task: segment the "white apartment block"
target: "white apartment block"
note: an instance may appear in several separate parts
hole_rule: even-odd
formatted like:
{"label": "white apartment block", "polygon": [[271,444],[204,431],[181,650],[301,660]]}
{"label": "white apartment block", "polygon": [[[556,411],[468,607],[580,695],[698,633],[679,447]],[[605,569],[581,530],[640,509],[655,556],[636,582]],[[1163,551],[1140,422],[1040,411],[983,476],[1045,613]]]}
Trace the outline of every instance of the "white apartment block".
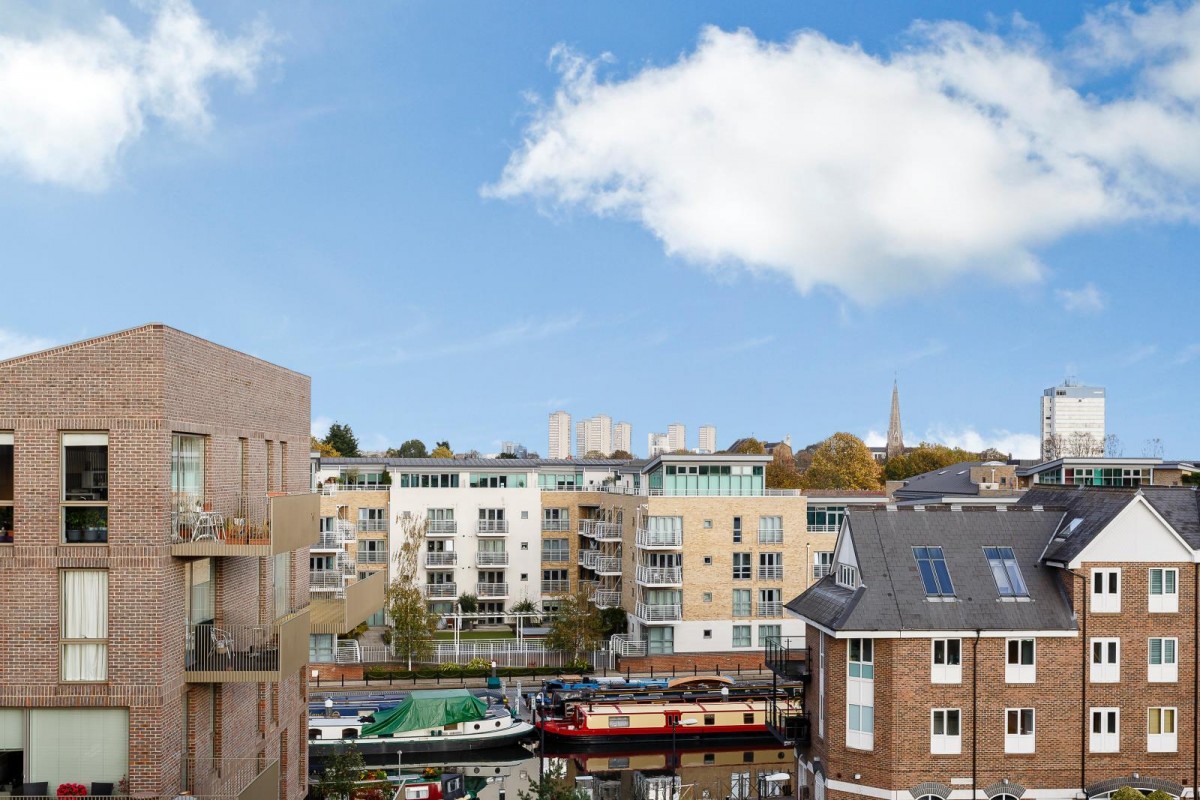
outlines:
{"label": "white apartment block", "polygon": [[613,425],[613,452],[620,450],[632,454],[632,427],[629,422],[618,422]]}
{"label": "white apartment block", "polygon": [[668,426],[667,434],[669,451],[674,452],[687,449],[686,436],[686,426],[682,423],[673,423]]}
{"label": "white apartment block", "polygon": [[716,437],[716,430],[715,426],[709,425],[704,425],[699,428],[698,452],[701,454],[711,454],[717,452]]}
{"label": "white apartment block", "polygon": [[649,433],[647,440],[647,457],[652,458],[656,456],[670,451],[668,435],[664,433]]}
{"label": "white apartment block", "polygon": [[597,452],[607,455],[614,450],[612,438],[613,430],[612,418],[606,415],[597,415],[576,423],[576,458],[584,458],[588,452]]}
{"label": "white apartment block", "polygon": [[548,457],[552,459],[562,459],[569,458],[571,454],[571,416],[565,411],[561,410],[549,414],[549,434]]}
{"label": "white apartment block", "polygon": [[1049,388],[1044,391],[1041,404],[1041,439],[1044,458],[1049,459],[1076,456],[1102,456],[1106,431],[1106,419],[1105,415],[1106,391],[1103,387],[1081,386],[1067,380],[1062,385]]}

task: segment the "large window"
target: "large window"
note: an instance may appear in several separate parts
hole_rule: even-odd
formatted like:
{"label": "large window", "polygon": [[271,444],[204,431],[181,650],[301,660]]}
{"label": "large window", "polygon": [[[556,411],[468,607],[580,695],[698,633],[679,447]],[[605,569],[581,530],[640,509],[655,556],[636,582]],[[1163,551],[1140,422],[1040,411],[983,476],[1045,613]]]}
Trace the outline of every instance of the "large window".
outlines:
{"label": "large window", "polygon": [[833,551],[814,551],[813,576],[813,581],[818,580],[830,574],[833,563]]}
{"label": "large window", "polygon": [[745,648],[751,646],[751,625],[732,625],[732,647],[737,648]]}
{"label": "large window", "polygon": [[961,644],[961,639],[932,639],[932,660],[931,683],[948,684],[960,684],[962,679]]}
{"label": "large window", "polygon": [[1149,573],[1149,613],[1159,612],[1173,613],[1178,611],[1178,570],[1174,568],[1150,568]]}
{"label": "large window", "polygon": [[360,532],[387,532],[389,529],[388,513],[386,508],[359,508],[357,530]]}
{"label": "large window", "polygon": [[781,544],[783,541],[783,521],[781,516],[760,516],[759,523],[759,543],[766,544]]}
{"label": "large window", "polygon": [[428,474],[424,473],[401,473],[399,477],[399,487],[404,488],[457,488],[459,484],[459,473]]}
{"label": "large window", "polygon": [[1119,708],[1092,708],[1091,713],[1091,722],[1089,750],[1094,753],[1112,753],[1119,752]]}
{"label": "large window", "polygon": [[781,581],[783,578],[783,552],[759,553],[758,578],[761,581]]}
{"label": "large window", "polygon": [[943,552],[942,547],[913,547],[913,551],[927,597],[953,597],[955,593]]}
{"label": "large window", "polygon": [[186,512],[200,510],[204,500],[204,437],[194,435],[172,434],[171,466],[171,487],[175,512]]}
{"label": "large window", "polygon": [[750,580],[752,571],[751,562],[751,553],[739,553],[735,552],[733,555],[733,580]]}
{"label": "large window", "polygon": [[204,558],[188,562],[185,566],[185,576],[187,588],[186,610],[189,626],[213,621],[215,617],[215,588],[214,559]]}
{"label": "large window", "polygon": [[775,624],[758,625],[758,647],[765,648],[769,639],[779,639],[781,635],[781,625]]}
{"label": "large window", "polygon": [[1011,708],[1006,710],[1005,753],[1035,753],[1035,713],[1033,708]]}
{"label": "large window", "polygon": [[1153,707],[1148,709],[1148,732],[1147,751],[1152,752],[1177,752],[1177,709],[1172,707]]}
{"label": "large window", "polygon": [[108,435],[104,433],[63,433],[62,438],[62,510],[63,540],[69,543],[103,543],[108,541]]}
{"label": "large window", "polygon": [[12,535],[14,528],[14,514],[13,509],[15,476],[14,461],[14,438],[12,432],[0,432],[0,543],[7,543],[12,541]]}
{"label": "large window", "polygon": [[104,570],[61,570],[60,575],[60,607],[61,679],[65,682],[97,682],[107,680],[108,598],[108,573]]}
{"label": "large window", "polygon": [[562,538],[557,539],[542,539],[542,553],[541,560],[544,562],[563,562],[569,560],[569,543],[568,539]]}
{"label": "large window", "polygon": [[984,553],[988,562],[1000,596],[1004,598],[1021,598],[1028,597],[1029,593],[1013,551],[1012,547],[984,547]]}
{"label": "large window", "polygon": [[1034,683],[1036,679],[1036,647],[1034,639],[1009,639],[1006,643],[1006,670],[1005,679],[1007,683]]}
{"label": "large window", "polygon": [[959,708],[951,709],[932,709],[931,714],[931,738],[930,753],[935,754],[961,754],[961,713]]}
{"label": "large window", "polygon": [[1174,682],[1178,681],[1178,638],[1153,637],[1148,640],[1148,681],[1157,683]]}
{"label": "large window", "polygon": [[1090,678],[1092,683],[1117,683],[1120,679],[1120,640],[1116,638],[1091,638],[1092,653],[1091,660],[1091,674]]}
{"label": "large window", "polygon": [[736,617],[747,617],[751,615],[751,590],[747,589],[734,589],[732,597],[732,615]]}
{"label": "large window", "polygon": [[874,716],[873,689],[874,680],[873,639],[848,639],[847,644],[848,676],[846,689],[847,699],[847,747],[868,750],[873,749]]}
{"label": "large window", "polygon": [[807,532],[838,532],[847,507],[840,506],[809,506],[807,510]]}
{"label": "large window", "polygon": [[647,651],[649,655],[669,655],[674,653],[673,646],[674,626],[653,626],[647,629]]}
{"label": "large window", "polygon": [[542,530],[555,532],[570,531],[569,508],[543,508],[543,513]]}
{"label": "large window", "polygon": [[521,473],[492,474],[488,473],[469,473],[469,485],[473,488],[525,488],[527,484],[527,474]]}
{"label": "large window", "polygon": [[1121,570],[1114,568],[1106,568],[1104,569],[1093,569],[1091,575],[1091,611],[1095,613],[1119,613],[1121,609],[1121,596],[1120,592]]}
{"label": "large window", "polygon": [[86,786],[94,782],[118,783],[121,778],[128,775],[128,710],[123,708],[63,708],[59,709],[31,709],[28,713],[29,736],[27,753],[29,769],[25,782],[47,782],[50,796],[55,796],[58,785],[64,783],[81,783]]}

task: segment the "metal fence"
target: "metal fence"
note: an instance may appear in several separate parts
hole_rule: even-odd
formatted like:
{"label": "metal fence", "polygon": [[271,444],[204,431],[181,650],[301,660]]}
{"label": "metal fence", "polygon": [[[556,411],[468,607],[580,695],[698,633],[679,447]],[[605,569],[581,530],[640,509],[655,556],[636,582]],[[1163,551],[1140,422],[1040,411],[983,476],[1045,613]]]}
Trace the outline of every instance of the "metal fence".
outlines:
{"label": "metal fence", "polygon": [[[429,662],[439,664],[464,664],[474,659],[483,659],[500,667],[534,668],[541,667],[566,667],[573,659],[571,654],[546,648],[543,640],[475,640],[459,642],[457,648],[453,642],[436,642]],[[383,645],[367,645],[358,647],[357,658],[361,664],[388,664],[405,662],[406,658],[395,654],[391,647]],[[589,662],[594,669],[616,669],[614,654],[606,650],[596,650],[589,653]],[[356,654],[338,649],[338,663],[351,663]]]}

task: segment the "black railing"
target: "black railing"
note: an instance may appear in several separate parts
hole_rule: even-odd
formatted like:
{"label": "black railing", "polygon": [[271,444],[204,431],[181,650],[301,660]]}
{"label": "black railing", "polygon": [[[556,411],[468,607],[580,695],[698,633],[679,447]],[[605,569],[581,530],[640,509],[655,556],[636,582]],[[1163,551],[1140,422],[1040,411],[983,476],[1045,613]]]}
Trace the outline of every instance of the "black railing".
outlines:
{"label": "black railing", "polygon": [[802,691],[796,687],[783,687],[780,692],[772,694],[768,699],[766,713],[766,722],[768,730],[784,745],[799,749],[808,747],[811,742],[810,721],[803,708],[803,698]]}
{"label": "black railing", "polygon": [[807,682],[811,676],[809,650],[802,637],[771,637],[766,640],[764,659],[768,669],[785,680]]}

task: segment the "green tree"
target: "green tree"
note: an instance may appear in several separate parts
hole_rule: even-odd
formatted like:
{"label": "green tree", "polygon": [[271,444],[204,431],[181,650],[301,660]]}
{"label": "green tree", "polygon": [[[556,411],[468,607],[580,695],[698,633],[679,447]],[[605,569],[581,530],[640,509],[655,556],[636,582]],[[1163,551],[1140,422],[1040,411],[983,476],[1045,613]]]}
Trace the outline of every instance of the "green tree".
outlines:
{"label": "green tree", "polygon": [[622,607],[609,607],[601,610],[600,615],[603,633],[603,637],[606,638],[618,633],[625,633],[627,630],[627,613]]}
{"label": "green tree", "polygon": [[417,579],[420,554],[427,523],[423,518],[407,517],[401,521],[400,546],[394,561],[394,577],[387,587],[385,603],[392,628],[391,637],[393,651],[406,659],[411,671],[413,660],[427,659],[432,652],[434,635],[439,617],[429,609]]}
{"label": "green tree", "polygon": [[567,778],[563,767],[557,764],[547,769],[541,777],[531,781],[528,789],[518,791],[518,800],[588,800],[588,794],[576,786]]}
{"label": "green tree", "polygon": [[809,468],[802,476],[802,484],[804,489],[857,489],[864,490],[879,489],[881,485],[881,470],[866,445],[857,437],[849,433],[839,432],[826,439],[816,450]]}
{"label": "green tree", "polygon": [[[479,608],[478,598],[475,594],[465,593],[458,596],[457,603],[459,612],[463,614],[476,614]],[[475,619],[467,620],[467,627],[471,629],[475,628]]]}
{"label": "green tree", "polygon": [[571,653],[573,658],[578,658],[601,643],[604,629],[600,611],[589,599],[590,592],[587,586],[578,581],[574,591],[556,597],[558,606],[550,621],[550,629],[546,639],[548,648]]}
{"label": "green tree", "polygon": [[323,443],[333,448],[340,456],[350,458],[360,457],[360,453],[358,441],[349,425],[336,422],[331,424]]}
{"label": "green tree", "polygon": [[[535,604],[530,600],[525,598],[511,606],[510,611],[517,614],[537,614],[538,610]],[[518,621],[518,623],[522,628],[526,627],[537,626],[539,621],[538,619],[525,618]]]}
{"label": "green tree", "polygon": [[916,475],[944,468],[951,465],[964,462],[982,460],[981,454],[934,443],[922,442],[919,446],[904,454],[888,459],[884,466],[883,471],[885,480],[900,481]]}
{"label": "green tree", "polygon": [[332,446],[318,439],[314,436],[310,436],[311,442],[311,450],[318,452],[321,457],[328,457],[332,458],[339,457],[340,453]]}
{"label": "green tree", "polygon": [[740,442],[737,445],[731,452],[739,454],[756,455],[762,455],[766,453],[765,447],[762,442],[755,438],[751,437]]}
{"label": "green tree", "polygon": [[409,439],[402,444],[399,448],[388,448],[385,454],[387,457],[402,458],[424,458],[428,457],[428,452],[424,443],[418,439]]}
{"label": "green tree", "polygon": [[451,459],[455,456],[451,449],[443,444],[445,443],[440,443],[435,448],[430,455],[430,457],[440,459]]}
{"label": "green tree", "polygon": [[782,489],[800,489],[802,484],[801,475],[797,468],[791,447],[785,443],[781,442],[776,445],[772,455],[772,461],[766,465],[765,474],[765,484],[767,488]]}
{"label": "green tree", "polygon": [[331,754],[324,762],[324,768],[314,788],[319,795],[327,800],[350,800],[365,769],[363,755],[350,743],[343,752]]}

